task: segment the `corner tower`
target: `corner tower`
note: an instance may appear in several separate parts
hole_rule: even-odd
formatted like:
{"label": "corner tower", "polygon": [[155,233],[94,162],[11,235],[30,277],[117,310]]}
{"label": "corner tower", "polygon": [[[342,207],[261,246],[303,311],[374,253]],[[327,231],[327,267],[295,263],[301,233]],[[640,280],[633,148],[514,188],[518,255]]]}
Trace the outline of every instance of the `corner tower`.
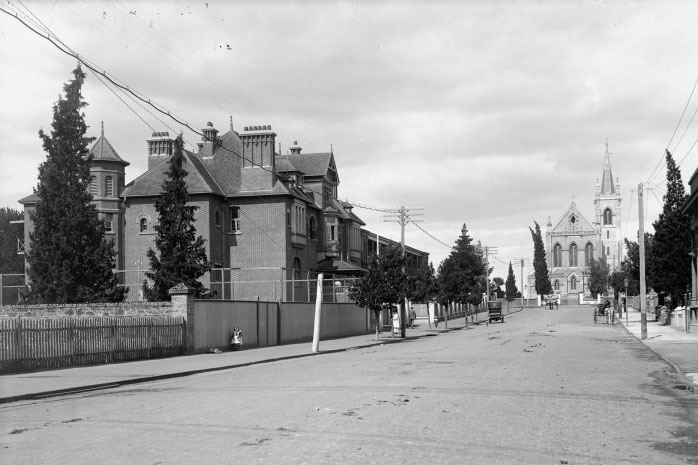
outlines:
{"label": "corner tower", "polygon": [[[607,141],[601,182],[596,184],[594,203],[595,213],[595,220],[599,233],[599,244],[604,250],[610,271],[619,270],[623,255],[623,243],[621,235],[621,197],[619,180],[612,177],[611,154],[608,149]],[[594,251],[594,257],[598,260],[602,255],[602,250]]]}

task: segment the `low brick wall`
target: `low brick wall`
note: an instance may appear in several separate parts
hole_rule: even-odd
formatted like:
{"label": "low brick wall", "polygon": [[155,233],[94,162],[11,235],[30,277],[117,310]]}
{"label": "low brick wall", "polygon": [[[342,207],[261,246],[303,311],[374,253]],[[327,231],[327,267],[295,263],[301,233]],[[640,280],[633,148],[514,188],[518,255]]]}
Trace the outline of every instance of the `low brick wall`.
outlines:
{"label": "low brick wall", "polygon": [[59,304],[25,305],[4,306],[0,307],[0,319],[15,318],[34,318],[38,319],[70,317],[74,318],[93,317],[137,317],[160,316],[181,316],[186,317],[186,313],[182,313],[182,309],[174,307],[171,302],[153,302],[139,301],[137,302],[78,304]]}

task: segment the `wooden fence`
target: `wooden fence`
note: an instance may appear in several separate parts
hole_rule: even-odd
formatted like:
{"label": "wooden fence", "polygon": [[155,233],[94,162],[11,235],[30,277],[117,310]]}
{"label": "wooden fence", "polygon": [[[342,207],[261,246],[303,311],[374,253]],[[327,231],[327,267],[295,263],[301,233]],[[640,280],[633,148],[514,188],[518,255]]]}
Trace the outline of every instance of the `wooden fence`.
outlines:
{"label": "wooden fence", "polygon": [[181,317],[100,317],[96,318],[15,319],[0,320],[0,373],[24,372],[34,370],[111,363],[124,361],[172,356],[184,354],[185,346],[185,320]]}

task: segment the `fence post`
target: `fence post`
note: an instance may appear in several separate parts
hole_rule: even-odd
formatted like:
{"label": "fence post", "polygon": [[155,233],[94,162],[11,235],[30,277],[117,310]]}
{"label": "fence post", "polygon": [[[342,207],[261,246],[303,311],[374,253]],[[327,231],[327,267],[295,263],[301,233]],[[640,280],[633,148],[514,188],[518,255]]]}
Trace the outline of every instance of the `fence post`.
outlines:
{"label": "fence post", "polygon": [[185,354],[190,354],[194,353],[196,348],[195,343],[195,319],[194,296],[195,290],[186,286],[183,282],[168,290],[171,297],[173,308],[176,313],[180,313],[184,318],[186,323],[185,338],[186,343],[185,348]]}

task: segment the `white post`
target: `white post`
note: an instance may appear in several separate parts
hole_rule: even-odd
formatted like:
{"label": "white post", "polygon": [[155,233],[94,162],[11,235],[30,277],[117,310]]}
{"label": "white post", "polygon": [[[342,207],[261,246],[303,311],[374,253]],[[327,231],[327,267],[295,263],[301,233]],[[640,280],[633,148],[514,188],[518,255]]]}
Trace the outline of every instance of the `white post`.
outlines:
{"label": "white post", "polygon": [[315,308],[314,327],[312,347],[312,352],[315,353],[319,352],[320,327],[321,323],[322,293],[323,295],[323,273],[320,273],[317,278],[317,292]]}

